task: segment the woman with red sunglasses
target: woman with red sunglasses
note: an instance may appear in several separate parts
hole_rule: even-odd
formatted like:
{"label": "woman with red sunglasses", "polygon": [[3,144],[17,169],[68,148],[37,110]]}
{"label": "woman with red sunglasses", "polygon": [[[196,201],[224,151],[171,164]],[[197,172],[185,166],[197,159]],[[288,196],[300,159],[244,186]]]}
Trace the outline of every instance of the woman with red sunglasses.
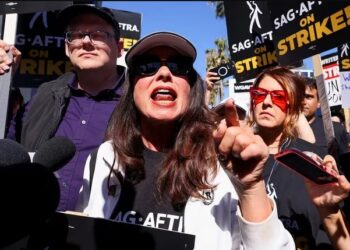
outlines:
{"label": "woman with red sunglasses", "polygon": [[265,70],[259,74],[250,90],[251,102],[251,106],[250,123],[253,127],[256,133],[261,136],[269,148],[270,156],[265,167],[263,175],[269,195],[274,198],[277,204],[279,218],[283,221],[285,226],[293,236],[297,249],[316,249],[322,245],[331,245],[324,231],[319,230],[321,224],[321,220],[317,211],[309,197],[305,186],[303,178],[289,169],[280,165],[273,159],[273,155],[285,149],[293,147],[301,150],[314,152],[323,157],[326,153],[316,146],[300,138],[300,131],[304,132],[310,128],[306,126],[298,131],[297,126],[302,111],[305,85],[302,78],[285,67],[276,66]]}

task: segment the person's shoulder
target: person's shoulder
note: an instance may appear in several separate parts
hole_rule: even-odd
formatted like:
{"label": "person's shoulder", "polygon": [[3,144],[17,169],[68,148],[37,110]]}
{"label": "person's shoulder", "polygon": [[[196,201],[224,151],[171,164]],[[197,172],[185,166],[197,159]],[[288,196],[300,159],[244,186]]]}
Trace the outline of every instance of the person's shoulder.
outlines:
{"label": "person's shoulder", "polygon": [[107,140],[109,141],[106,141],[101,144],[100,143],[99,150],[105,151],[107,152],[112,150],[113,152],[113,141],[111,140]]}
{"label": "person's shoulder", "polygon": [[51,81],[47,82],[44,83],[39,86],[38,91],[47,91],[47,89],[58,89],[64,86],[67,86],[67,83],[74,80],[75,78],[75,74],[72,72],[68,72]]}
{"label": "person's shoulder", "polygon": [[103,165],[103,164],[109,167],[109,168],[113,167],[114,164],[118,163],[118,159],[117,155],[114,151],[113,145],[113,141],[111,140],[107,141],[106,141],[99,146],[97,151],[96,160],[98,162]]}
{"label": "person's shoulder", "polygon": [[345,126],[340,125],[342,124],[338,122],[332,122],[333,124],[333,126],[336,134],[337,131],[341,132],[346,131],[344,127]]}
{"label": "person's shoulder", "polygon": [[314,120],[310,123],[310,126],[315,133],[315,129],[316,131],[321,127],[323,127],[323,122],[322,118],[316,115]]}
{"label": "person's shoulder", "polygon": [[315,144],[311,143],[299,138],[298,138],[290,144],[290,147],[293,147],[298,149],[302,151],[310,151],[315,153],[321,157],[323,158],[327,153],[325,149]]}
{"label": "person's shoulder", "polygon": [[323,124],[323,120],[321,116],[316,115],[315,118],[314,123],[317,124]]}
{"label": "person's shoulder", "polygon": [[103,157],[109,157],[110,155],[114,155],[113,142],[112,140],[108,140],[110,141],[106,141],[101,144],[98,148],[98,154],[102,156]]}

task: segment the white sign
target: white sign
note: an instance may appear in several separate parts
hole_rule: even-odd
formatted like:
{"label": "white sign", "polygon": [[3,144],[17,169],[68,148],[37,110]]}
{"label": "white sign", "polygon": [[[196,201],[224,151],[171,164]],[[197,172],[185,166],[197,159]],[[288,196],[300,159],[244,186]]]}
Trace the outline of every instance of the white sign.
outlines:
{"label": "white sign", "polygon": [[240,106],[247,111],[249,110],[250,106],[250,100],[249,89],[247,89],[243,91],[237,91],[235,88],[236,83],[236,79],[229,79],[229,97],[233,98],[236,104]]}
{"label": "white sign", "polygon": [[340,72],[341,89],[342,107],[345,108],[350,108],[350,71],[342,71],[344,72]]}
{"label": "white sign", "polygon": [[340,77],[338,60],[338,56],[337,55],[331,56],[322,57],[322,63],[324,80],[325,88],[328,100],[329,105],[330,107],[340,105],[342,104],[341,91]]}

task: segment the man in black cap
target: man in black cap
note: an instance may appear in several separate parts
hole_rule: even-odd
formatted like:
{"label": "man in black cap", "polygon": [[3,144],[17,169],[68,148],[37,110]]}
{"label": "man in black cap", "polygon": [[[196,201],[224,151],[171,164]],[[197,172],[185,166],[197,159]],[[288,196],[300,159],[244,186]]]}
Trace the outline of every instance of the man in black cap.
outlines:
{"label": "man in black cap", "polygon": [[[38,90],[36,95],[27,106],[23,118],[23,126],[21,132],[21,142],[30,152],[34,152],[46,141],[52,137],[59,136],[65,136],[73,141],[77,149],[73,159],[57,172],[60,184],[61,195],[58,210],[75,210],[79,190],[82,184],[84,167],[87,156],[102,143],[110,115],[119,101],[124,80],[125,68],[116,65],[116,60],[121,54],[120,32],[119,25],[112,12],[107,8],[76,4],[63,9],[58,15],[58,22],[65,30],[65,52],[72,64],[74,70],[61,76],[55,80],[41,85]],[[15,138],[10,129],[8,137]]]}

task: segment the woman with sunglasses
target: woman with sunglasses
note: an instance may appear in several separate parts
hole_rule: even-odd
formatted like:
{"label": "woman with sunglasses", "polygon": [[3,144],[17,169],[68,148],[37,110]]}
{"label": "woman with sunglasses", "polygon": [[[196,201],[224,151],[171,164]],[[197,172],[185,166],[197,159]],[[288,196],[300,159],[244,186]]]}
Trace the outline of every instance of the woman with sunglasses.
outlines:
{"label": "woman with sunglasses", "polygon": [[[261,249],[262,244],[265,249],[294,249],[294,242],[277,217],[275,203],[267,196],[261,175],[268,152],[267,147],[258,136],[237,126],[217,129],[216,116],[205,104],[204,93],[204,83],[193,68],[196,52],[194,46],[185,38],[176,34],[167,32],[158,32],[145,37],[139,41],[131,48],[126,56],[126,62],[129,67],[125,93],[111,118],[107,134],[108,141],[101,145],[96,156],[95,171],[91,173],[91,158],[86,164],[84,178],[86,184],[82,187],[80,210],[93,217],[101,217],[123,222],[187,233],[195,235],[195,249],[221,250],[238,249]],[[229,125],[236,125],[236,119],[232,102],[227,104],[227,120]],[[231,164],[231,168],[218,163],[218,153]]]}
{"label": "woman with sunglasses", "polygon": [[[274,160],[273,155],[281,151],[291,147],[300,149],[302,151],[311,151],[323,157],[326,153],[313,144],[299,138],[299,134],[297,128],[297,123],[303,107],[304,90],[305,88],[303,79],[299,76],[288,69],[280,66],[276,66],[265,70],[259,74],[250,90],[251,102],[251,108],[250,123],[253,127],[257,135],[260,135],[269,148],[270,157],[269,158],[263,174],[268,194],[276,200],[279,218],[283,221],[285,226],[291,233],[298,249],[316,249],[323,244],[331,246],[325,232],[319,230],[321,222],[318,212],[312,203],[308,195],[303,178],[289,169],[279,164]],[[309,129],[305,126],[304,130]]]}

